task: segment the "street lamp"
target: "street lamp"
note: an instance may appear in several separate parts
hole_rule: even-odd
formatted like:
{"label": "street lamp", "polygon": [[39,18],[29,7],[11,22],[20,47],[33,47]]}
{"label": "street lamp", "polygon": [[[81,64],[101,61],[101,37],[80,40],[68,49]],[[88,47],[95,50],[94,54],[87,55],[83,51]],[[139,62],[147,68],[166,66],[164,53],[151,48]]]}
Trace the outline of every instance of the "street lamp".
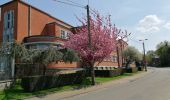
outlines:
{"label": "street lamp", "polygon": [[143,50],[144,56],[143,54],[143,59],[145,70],[146,72],[147,70],[146,60],[145,51],[145,45],[144,41],[149,40],[147,39],[142,39],[144,40],[140,40],[138,41],[142,41],[143,46]]}

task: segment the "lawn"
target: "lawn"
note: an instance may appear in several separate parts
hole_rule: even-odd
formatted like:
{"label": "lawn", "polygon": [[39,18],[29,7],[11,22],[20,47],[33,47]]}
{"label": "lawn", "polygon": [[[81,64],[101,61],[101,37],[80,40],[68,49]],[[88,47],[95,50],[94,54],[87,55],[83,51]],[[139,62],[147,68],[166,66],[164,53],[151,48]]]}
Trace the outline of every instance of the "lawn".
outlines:
{"label": "lawn", "polygon": [[[20,100],[27,97],[32,96],[44,96],[50,93],[54,93],[59,92],[71,90],[80,89],[85,87],[89,87],[90,85],[90,78],[86,78],[88,79],[84,80],[82,84],[77,84],[64,86],[50,89],[40,91],[31,93],[28,93],[24,92],[22,88],[19,83],[21,82],[17,82],[17,83],[12,89],[8,89],[4,91],[0,91],[0,100]],[[126,73],[120,76],[112,77],[109,78],[107,77],[96,77],[96,82],[98,83],[102,83],[115,80],[130,76],[132,76],[138,73]]]}
{"label": "lawn", "polygon": [[39,96],[44,96],[51,93],[55,93],[65,91],[79,89],[81,88],[90,86],[90,82],[88,78],[87,80],[83,80],[85,81],[81,84],[68,85],[55,88],[48,89],[39,91],[38,92],[34,92],[28,93],[30,92],[24,92],[20,84],[20,81],[18,81],[14,87],[10,89],[7,89],[3,91],[0,91],[0,100],[20,100],[27,97],[32,96],[37,96],[41,97]]}
{"label": "lawn", "polygon": [[[115,76],[115,77],[96,77],[96,82],[98,82],[98,83],[104,83],[104,82],[113,81],[113,80],[117,80],[117,79],[125,78],[125,77],[132,76],[138,73],[125,73],[123,75],[120,75],[120,76]],[[138,72],[139,73],[139,72]]]}
{"label": "lawn", "polygon": [[4,91],[0,91],[0,100],[16,100],[31,96],[44,96],[50,93],[62,92],[63,91],[72,90],[81,88],[80,86],[82,85],[70,85],[54,88],[48,89],[36,92],[28,93],[29,92],[24,92],[22,88],[18,83],[14,88],[8,89]]}

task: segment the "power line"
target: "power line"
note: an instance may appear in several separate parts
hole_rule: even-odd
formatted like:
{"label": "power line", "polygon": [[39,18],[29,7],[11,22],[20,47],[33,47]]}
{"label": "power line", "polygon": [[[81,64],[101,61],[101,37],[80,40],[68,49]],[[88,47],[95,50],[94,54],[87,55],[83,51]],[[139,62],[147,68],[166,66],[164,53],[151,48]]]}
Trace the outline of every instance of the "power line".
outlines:
{"label": "power line", "polygon": [[140,44],[142,43],[138,41],[133,39],[129,38],[130,40],[136,43]]}
{"label": "power line", "polygon": [[85,8],[85,6],[78,5],[71,3],[66,2],[58,0],[52,0],[63,4],[64,4],[72,6],[81,8]]}
{"label": "power line", "polygon": [[[74,2],[70,0],[65,0],[68,1],[68,2],[66,2],[58,0],[54,0],[54,1],[68,5],[82,8],[87,9],[86,6],[84,6],[78,3]],[[96,18],[97,16],[97,14],[95,10],[94,12],[94,10],[90,8],[90,14],[91,12]],[[110,23],[103,21],[101,18],[101,21],[107,25],[108,24]],[[68,3],[69,1],[71,3]],[[88,2],[89,4],[89,1]],[[74,3],[74,4],[73,5],[73,3]],[[96,16],[95,16],[95,15],[96,15]]]}
{"label": "power line", "polygon": [[[128,36],[130,36],[131,33],[127,33],[126,29],[125,32],[120,29],[118,29],[118,35],[120,33],[124,34],[124,37],[122,37],[122,39],[127,38]],[[90,11],[96,18],[98,14],[97,13],[96,11],[91,8],[90,8]],[[104,21],[104,20],[100,19],[101,22],[103,22],[105,24],[108,25],[109,23]],[[110,18],[110,15],[109,15]],[[115,24],[114,27],[115,27]],[[124,34],[125,33],[125,34]]]}
{"label": "power line", "polygon": [[79,3],[75,2],[74,2],[70,0],[65,0],[67,1],[77,5],[79,5],[83,7],[85,6]]}

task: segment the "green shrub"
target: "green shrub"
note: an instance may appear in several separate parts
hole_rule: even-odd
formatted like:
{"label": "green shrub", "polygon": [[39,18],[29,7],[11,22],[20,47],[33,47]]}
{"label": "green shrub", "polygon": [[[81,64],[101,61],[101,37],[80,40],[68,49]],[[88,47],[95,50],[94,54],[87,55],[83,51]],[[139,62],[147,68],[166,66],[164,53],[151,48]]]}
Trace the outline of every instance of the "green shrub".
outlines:
{"label": "green shrub", "polygon": [[138,68],[136,67],[128,67],[126,70],[127,73],[136,73],[138,70]]}
{"label": "green shrub", "polygon": [[78,73],[64,74],[52,75],[48,75],[42,76],[44,75],[35,76],[23,77],[21,83],[21,85],[24,90],[24,91],[29,92],[37,91],[41,90],[46,89],[57,87],[64,86],[64,85],[79,84],[81,83],[83,79],[82,74],[82,72],[76,72]]}

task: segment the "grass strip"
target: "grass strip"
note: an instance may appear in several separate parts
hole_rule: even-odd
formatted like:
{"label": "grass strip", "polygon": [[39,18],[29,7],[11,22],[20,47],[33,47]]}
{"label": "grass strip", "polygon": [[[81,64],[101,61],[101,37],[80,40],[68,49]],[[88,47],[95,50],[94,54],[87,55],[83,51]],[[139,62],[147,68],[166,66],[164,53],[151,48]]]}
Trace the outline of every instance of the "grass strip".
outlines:
{"label": "grass strip", "polygon": [[[43,90],[37,92],[27,93],[29,92],[24,92],[20,84],[20,82],[17,82],[17,83],[13,88],[7,89],[3,91],[0,91],[0,100],[22,100],[24,98],[31,96],[43,96],[47,95],[51,93],[55,93],[65,91],[79,89],[91,86],[90,77],[89,77],[85,79],[82,84],[78,84],[70,85],[54,88]],[[137,75],[135,74],[141,73],[139,72],[137,73],[124,73],[123,75],[112,77],[96,77],[96,82],[99,83],[103,83],[119,79],[124,78],[130,76]]]}

